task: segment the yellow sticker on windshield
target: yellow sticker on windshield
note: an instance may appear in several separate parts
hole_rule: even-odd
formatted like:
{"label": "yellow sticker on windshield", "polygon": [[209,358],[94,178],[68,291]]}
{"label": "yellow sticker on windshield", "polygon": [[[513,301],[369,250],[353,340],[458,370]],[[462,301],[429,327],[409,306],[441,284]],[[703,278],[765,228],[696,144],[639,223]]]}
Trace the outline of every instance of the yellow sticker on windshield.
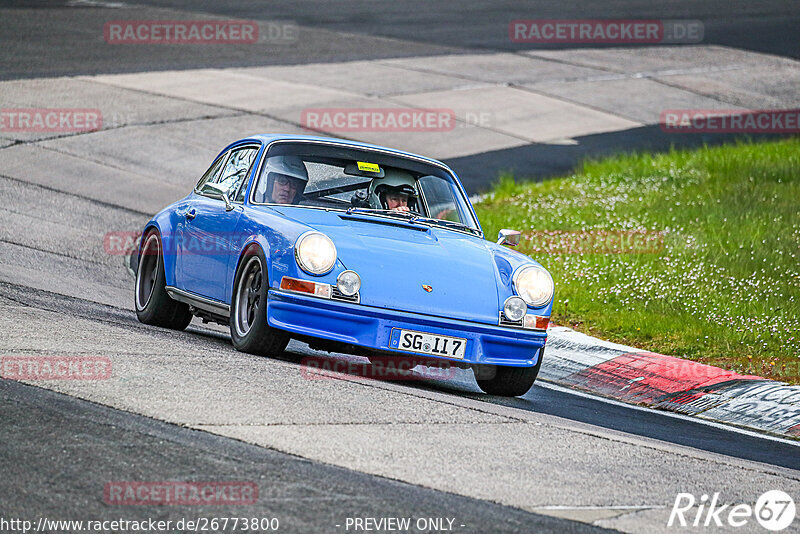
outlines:
{"label": "yellow sticker on windshield", "polygon": [[358,161],[357,164],[358,169],[361,171],[376,173],[380,173],[380,167],[376,164]]}

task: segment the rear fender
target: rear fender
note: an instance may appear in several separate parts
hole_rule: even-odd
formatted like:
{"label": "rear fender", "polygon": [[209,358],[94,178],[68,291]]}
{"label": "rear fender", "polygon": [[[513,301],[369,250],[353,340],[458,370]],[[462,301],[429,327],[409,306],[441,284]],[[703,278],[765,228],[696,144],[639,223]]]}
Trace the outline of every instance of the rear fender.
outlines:
{"label": "rear fender", "polygon": [[131,265],[132,268],[138,270],[138,259],[141,254],[145,236],[154,230],[158,233],[162,244],[162,256],[165,278],[165,285],[170,286],[175,286],[175,277],[176,253],[164,253],[164,251],[175,251],[175,240],[173,235],[167,231],[166,235],[162,230],[162,227],[157,219],[152,219],[144,228],[138,243],[137,256],[135,259],[137,267],[135,268]]}

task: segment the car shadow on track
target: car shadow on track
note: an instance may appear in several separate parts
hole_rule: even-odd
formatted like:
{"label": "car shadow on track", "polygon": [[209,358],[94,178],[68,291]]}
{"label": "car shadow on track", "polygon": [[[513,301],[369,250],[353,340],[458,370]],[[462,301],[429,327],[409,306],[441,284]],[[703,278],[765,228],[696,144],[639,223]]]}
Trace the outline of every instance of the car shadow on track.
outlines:
{"label": "car shadow on track", "polygon": [[[800,445],[737,432],[733,429],[716,426],[650,409],[641,409],[591,396],[553,388],[539,382],[524,396],[512,398],[484,395],[477,386],[472,371],[451,367],[448,373],[421,366],[393,374],[372,365],[367,358],[348,354],[323,352],[311,349],[304,343],[293,340],[283,353],[270,357],[299,367],[300,375],[309,380],[332,379],[361,382],[374,385],[387,382],[414,390],[436,392],[557,417],[624,433],[729,456],[787,468],[800,470]],[[231,348],[229,335],[223,331],[194,326],[190,328],[190,332],[216,341]]]}
{"label": "car shadow on track", "polygon": [[441,384],[429,382],[419,386],[459,395],[486,402],[558,417],[607,429],[724,455],[793,469],[800,470],[800,444],[742,433],[733,428],[710,425],[704,422],[691,420],[688,416],[674,416],[670,413],[649,409],[641,409],[587,395],[576,394],[538,382],[524,397],[508,398],[476,394],[475,389],[453,384]]}

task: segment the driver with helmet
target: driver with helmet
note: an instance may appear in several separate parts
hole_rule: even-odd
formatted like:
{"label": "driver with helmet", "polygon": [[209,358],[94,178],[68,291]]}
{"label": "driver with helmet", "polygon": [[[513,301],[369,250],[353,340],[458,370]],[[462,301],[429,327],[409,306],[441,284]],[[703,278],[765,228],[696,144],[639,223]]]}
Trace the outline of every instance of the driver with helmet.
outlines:
{"label": "driver with helmet", "polygon": [[419,213],[418,204],[418,197],[415,180],[411,174],[400,170],[385,168],[385,175],[380,178],[375,178],[371,181],[368,191],[368,200],[371,208],[407,212],[411,211]]}
{"label": "driver with helmet", "polygon": [[254,200],[259,203],[298,204],[303,196],[303,192],[308,181],[308,174],[302,159],[296,156],[275,156],[268,158],[262,176],[267,179],[260,180]]}

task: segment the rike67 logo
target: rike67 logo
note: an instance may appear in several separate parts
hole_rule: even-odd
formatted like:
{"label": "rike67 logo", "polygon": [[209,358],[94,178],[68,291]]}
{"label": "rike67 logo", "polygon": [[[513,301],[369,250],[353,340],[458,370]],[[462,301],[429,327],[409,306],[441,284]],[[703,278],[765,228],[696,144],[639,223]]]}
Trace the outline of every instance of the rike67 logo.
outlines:
{"label": "rike67 logo", "polygon": [[708,495],[702,495],[698,501],[693,494],[685,493],[679,493],[676,498],[667,525],[687,528],[712,527],[741,527],[746,525],[754,518],[764,528],[770,531],[782,531],[791,525],[795,519],[796,509],[793,499],[786,493],[780,490],[772,490],[766,492],[757,499],[754,506],[747,504],[720,504],[719,499],[719,493],[714,493],[710,500]]}

